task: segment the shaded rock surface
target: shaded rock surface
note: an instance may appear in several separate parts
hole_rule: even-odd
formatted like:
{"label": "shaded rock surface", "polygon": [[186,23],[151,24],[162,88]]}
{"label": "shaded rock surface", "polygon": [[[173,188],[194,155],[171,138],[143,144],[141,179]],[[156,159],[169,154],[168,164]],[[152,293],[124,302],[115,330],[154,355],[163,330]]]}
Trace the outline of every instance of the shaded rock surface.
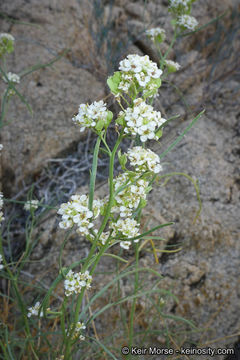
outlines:
{"label": "shaded rock surface", "polygon": [[[21,181],[29,175],[43,166],[45,160],[57,156],[75,142],[80,140],[80,132],[71,121],[73,114],[77,112],[80,103],[91,102],[96,99],[104,96],[104,86],[93,74],[74,62],[72,53],[83,52],[86,41],[82,40],[81,33],[85,31],[83,21],[87,2],[80,2],[81,6],[76,1],[64,2],[54,2],[50,5],[48,1],[37,2],[14,1],[1,4],[1,11],[9,17],[30,23],[26,26],[15,23],[4,22],[4,31],[12,33],[16,40],[14,54],[9,56],[7,64],[8,71],[19,73],[25,69],[35,65],[48,63],[58,55],[65,54],[50,67],[44,68],[30,74],[22,79],[21,84],[17,87],[33,110],[33,116],[29,113],[25,105],[15,96],[11,101],[6,120],[12,122],[1,130],[1,140],[4,146],[4,150],[2,158],[3,176],[3,189],[8,197],[15,188],[21,189]],[[12,173],[12,179],[8,175]],[[69,52],[64,53],[68,48]]]}

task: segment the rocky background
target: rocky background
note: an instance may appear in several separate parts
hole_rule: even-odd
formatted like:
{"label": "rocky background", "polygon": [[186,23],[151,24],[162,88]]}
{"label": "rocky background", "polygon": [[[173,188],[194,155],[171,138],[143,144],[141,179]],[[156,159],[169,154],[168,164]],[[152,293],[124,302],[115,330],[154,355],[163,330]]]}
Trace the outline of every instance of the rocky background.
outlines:
{"label": "rocky background", "polygon": [[[239,187],[240,183],[239,166],[240,142],[239,113],[240,78],[239,69],[240,33],[239,1],[224,0],[208,1],[198,0],[193,7],[193,14],[202,26],[220,15],[225,15],[190,37],[180,39],[170,57],[181,64],[181,70],[162,86],[155,106],[167,117],[180,114],[179,118],[165,128],[161,145],[152,144],[153,149],[160,154],[187,126],[196,114],[205,108],[206,112],[177,147],[164,158],[164,172],[181,172],[198,179],[203,210],[197,221],[193,221],[199,206],[193,185],[184,176],[176,175],[163,186],[155,186],[150,195],[149,204],[144,214],[145,221],[155,225],[164,221],[175,221],[175,226],[161,234],[166,240],[160,250],[182,247],[180,251],[175,253],[159,252],[157,264],[152,252],[143,251],[140,265],[152,267],[164,276],[161,285],[163,289],[171,289],[180,302],[170,300],[163,309],[169,314],[181,316],[194,322],[199,331],[183,334],[177,345],[184,343],[215,347],[238,347],[240,335],[240,291],[239,287],[240,257],[239,230]],[[34,182],[36,195],[49,203],[59,195],[58,201],[65,199],[73,192],[85,192],[94,140],[89,134],[81,135],[71,120],[80,103],[90,102],[107,96],[106,77],[116,70],[118,61],[130,53],[147,54],[155,61],[158,56],[144,34],[145,29],[160,25],[171,33],[170,18],[167,8],[168,1],[162,0],[137,1],[63,0],[15,0],[0,2],[1,32],[10,32],[16,38],[15,53],[9,57],[8,70],[17,73],[36,64],[46,64],[59,57],[53,65],[34,72],[23,78],[18,88],[33,109],[32,115],[17,97],[11,102],[7,117],[11,123],[1,129],[1,142],[4,146],[0,160],[2,173],[1,186],[5,197],[22,200]],[[56,213],[53,209],[43,221],[38,233],[39,241],[32,258],[38,263],[29,267],[29,274],[48,283],[49,274],[58,270],[57,257],[64,234],[57,229]],[[67,265],[88,252],[88,244],[72,236],[64,251],[64,261]],[[16,255],[23,244],[22,224],[26,215],[18,208],[18,217],[11,231]],[[105,192],[104,173],[106,166],[104,159],[100,163],[101,173],[99,179],[98,191],[100,195]],[[112,269],[113,263],[109,260],[100,265],[100,270]],[[158,336],[151,338],[154,344],[162,346],[164,340]],[[106,282],[106,276],[99,274],[99,284]],[[108,96],[109,105],[115,108],[114,100]],[[144,303],[139,302],[139,312],[144,310]],[[150,275],[146,280],[150,284],[154,280]],[[145,324],[149,321],[151,314],[144,318]],[[128,292],[130,286],[127,282],[124,286]],[[231,358],[218,356],[219,360]],[[133,255],[125,253],[130,260]],[[5,89],[2,81],[1,92]],[[101,322],[98,331],[101,335]]]}

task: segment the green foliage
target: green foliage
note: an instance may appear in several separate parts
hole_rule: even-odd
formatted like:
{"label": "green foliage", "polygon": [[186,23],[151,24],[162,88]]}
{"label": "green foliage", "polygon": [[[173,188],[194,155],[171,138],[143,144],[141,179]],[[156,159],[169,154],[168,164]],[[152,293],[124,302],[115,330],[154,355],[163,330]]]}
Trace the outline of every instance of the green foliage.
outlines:
{"label": "green foliage", "polygon": [[121,73],[122,72],[119,71],[115,72],[113,76],[109,77],[108,76],[107,83],[112,93],[116,95],[118,92],[118,87],[121,80]]}

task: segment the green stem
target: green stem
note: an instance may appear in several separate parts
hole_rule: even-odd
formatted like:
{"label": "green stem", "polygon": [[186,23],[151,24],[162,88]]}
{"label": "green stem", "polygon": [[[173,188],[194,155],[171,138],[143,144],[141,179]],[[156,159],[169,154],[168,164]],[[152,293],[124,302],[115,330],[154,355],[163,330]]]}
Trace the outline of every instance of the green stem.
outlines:
{"label": "green stem", "polygon": [[160,58],[160,66],[161,66],[163,62],[164,65],[164,61],[160,46],[159,42],[155,40],[154,39],[154,44],[159,54]]}
{"label": "green stem", "polygon": [[[114,170],[114,162],[116,153],[119,146],[122,140],[123,136],[123,129],[117,140],[110,156],[109,171],[109,199],[108,204],[104,218],[100,228],[91,248],[88,256],[82,268],[82,272],[86,271],[89,266],[90,262],[95,251],[100,237],[106,226],[109,219],[111,213],[111,209],[113,205],[114,197],[114,188],[113,184]],[[71,349],[71,338],[74,332],[78,319],[83,297],[84,296],[85,288],[83,288],[78,297],[77,300],[72,327],[67,338],[65,342],[66,343],[65,358],[66,360],[71,359],[70,355]],[[93,269],[90,273],[92,274],[96,266],[100,259],[99,253],[95,262],[94,261]],[[100,251],[101,255],[103,253]]]}
{"label": "green stem", "polygon": [[[121,93],[120,96],[127,104],[129,108],[130,106],[130,104],[129,103]],[[120,107],[124,110],[122,111],[125,111],[124,108],[122,108],[122,106]]]}
{"label": "green stem", "polygon": [[103,134],[100,134],[101,138],[101,139],[103,143],[104,144],[109,156],[111,156],[111,151],[107,144],[104,136],[101,135]]}
{"label": "green stem", "polygon": [[7,73],[6,62],[6,57],[4,54],[3,59],[3,70],[6,74]]}
{"label": "green stem", "polygon": [[[134,324],[134,318],[136,306],[136,297],[134,297],[133,300],[131,308],[130,319],[129,338],[129,348],[131,348],[133,343]],[[135,278],[134,291],[134,295],[136,295],[138,291],[139,275],[138,271],[139,263],[139,243],[136,243],[135,249],[136,267]]]}
{"label": "green stem", "polygon": [[114,187],[113,183],[114,171],[114,166],[115,156],[118,148],[122,140],[123,136],[123,128],[117,140],[113,149],[110,157],[109,170],[109,198],[108,205],[106,211],[102,224],[99,230],[96,238],[97,240],[98,241],[100,237],[106,226],[110,216],[111,210],[113,204],[114,198]]}
{"label": "green stem", "polygon": [[4,93],[3,97],[2,98],[2,107],[1,114],[0,123],[0,127],[3,127],[3,123],[5,116],[7,112],[8,100],[8,94],[9,86]]}
{"label": "green stem", "polygon": [[62,353],[64,344],[66,340],[66,336],[65,321],[65,310],[67,299],[66,295],[65,297],[61,308],[61,314],[60,321],[61,329],[63,336],[63,342],[61,346],[61,350],[60,353]]}
{"label": "green stem", "polygon": [[182,139],[184,136],[191,128],[200,117],[205,111],[205,109],[199,113],[192,121],[183,132],[184,133],[181,133],[173,143],[159,156],[160,158],[161,159],[166,156],[167,153],[172,150],[172,148],[176,146]]}
{"label": "green stem", "polygon": [[29,325],[28,321],[26,308],[20,292],[18,288],[17,283],[18,277],[13,275],[13,274],[9,268],[8,264],[5,258],[3,248],[2,241],[2,237],[0,234],[0,253],[2,256],[2,260],[5,268],[11,280],[12,285],[17,299],[18,305],[24,321],[25,329],[27,335],[27,339],[30,345],[33,354],[35,359],[38,359],[38,356],[36,354],[33,343],[31,339],[31,334]]}
{"label": "green stem", "polygon": [[96,146],[95,144],[93,159],[92,170],[90,180],[89,199],[89,210],[92,211],[94,194],[95,185],[97,169],[98,157],[99,149],[101,141],[101,137],[99,136],[97,139]]}
{"label": "green stem", "polygon": [[160,69],[162,70],[164,66],[164,62],[172,48],[173,48],[173,46],[177,38],[176,28],[174,31],[174,34],[171,42],[161,61],[161,64]]}
{"label": "green stem", "polygon": [[30,230],[29,229],[28,224],[26,224],[26,246],[25,251],[22,258],[20,263],[18,267],[17,274],[19,275],[21,270],[22,270],[25,264],[25,261],[29,255],[31,251],[31,241],[33,229],[34,229],[35,219],[34,215],[32,213],[31,217]]}

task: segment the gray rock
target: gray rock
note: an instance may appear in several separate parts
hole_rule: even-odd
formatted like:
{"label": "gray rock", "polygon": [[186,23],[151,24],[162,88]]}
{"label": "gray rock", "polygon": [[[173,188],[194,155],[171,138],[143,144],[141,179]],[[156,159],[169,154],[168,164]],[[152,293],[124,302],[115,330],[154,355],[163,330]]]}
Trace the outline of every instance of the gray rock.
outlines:
{"label": "gray rock", "polygon": [[[77,112],[80,103],[96,101],[96,98],[104,97],[104,85],[98,81],[94,75],[76,65],[70,53],[64,56],[51,67],[39,70],[23,78],[21,82],[17,87],[33,110],[33,116],[29,113],[26,107],[16,96],[12,98],[6,120],[12,122],[1,130],[1,137],[5,150],[2,157],[3,177],[3,187],[7,197],[21,187],[21,182],[29,175],[40,169],[44,164],[45,160],[56,156],[81,138],[79,130],[74,125],[71,120],[73,114]],[[9,60],[7,64],[8,71],[18,73],[24,69],[39,63],[43,64],[48,62],[65,49],[69,49],[76,40],[74,51],[81,51],[82,42],[74,38],[74,33],[81,33],[82,24],[78,6],[75,1],[68,2],[67,7],[64,2],[59,2],[50,6],[48,2],[32,2],[31,6],[23,1],[2,4],[2,10],[10,16],[16,14],[23,20],[31,22],[32,26],[14,24],[8,29],[16,38],[14,54],[9,56]],[[2,83],[1,93],[5,87]]]}

